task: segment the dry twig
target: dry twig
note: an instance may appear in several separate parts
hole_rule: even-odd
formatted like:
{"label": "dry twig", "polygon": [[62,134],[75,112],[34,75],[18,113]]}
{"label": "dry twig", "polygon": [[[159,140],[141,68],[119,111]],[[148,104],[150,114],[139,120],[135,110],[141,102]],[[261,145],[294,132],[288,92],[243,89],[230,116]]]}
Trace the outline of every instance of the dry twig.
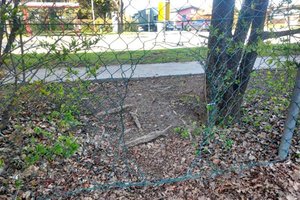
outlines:
{"label": "dry twig", "polygon": [[141,144],[150,142],[161,136],[164,136],[165,134],[172,126],[171,125],[169,126],[165,129],[161,131],[155,131],[143,136],[132,140],[125,143],[126,146],[131,147],[136,146]]}
{"label": "dry twig", "polygon": [[138,118],[137,112],[129,112],[135,123],[139,131],[142,132],[143,130],[140,122]]}

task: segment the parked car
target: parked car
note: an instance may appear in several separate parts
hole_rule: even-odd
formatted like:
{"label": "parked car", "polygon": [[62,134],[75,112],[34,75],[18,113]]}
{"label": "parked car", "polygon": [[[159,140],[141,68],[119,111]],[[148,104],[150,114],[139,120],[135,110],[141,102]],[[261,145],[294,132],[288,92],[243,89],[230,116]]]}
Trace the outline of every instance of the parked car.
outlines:
{"label": "parked car", "polygon": [[139,31],[137,32],[140,32],[144,31],[143,27],[139,26],[138,26],[137,30]]}
{"label": "parked car", "polygon": [[210,25],[210,21],[208,20],[197,20],[193,21],[190,21],[186,26],[186,30],[191,31],[191,30],[195,30],[199,31],[208,30]]}
{"label": "parked car", "polygon": [[167,23],[166,26],[166,31],[171,31],[176,30],[175,26],[173,24],[169,23]]}

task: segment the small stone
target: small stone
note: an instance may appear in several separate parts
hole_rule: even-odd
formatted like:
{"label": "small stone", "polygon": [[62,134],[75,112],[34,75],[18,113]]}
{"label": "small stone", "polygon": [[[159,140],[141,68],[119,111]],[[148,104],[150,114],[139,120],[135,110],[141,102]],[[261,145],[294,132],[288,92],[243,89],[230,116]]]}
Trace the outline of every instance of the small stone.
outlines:
{"label": "small stone", "polygon": [[255,156],[251,155],[249,157],[250,160],[255,160],[257,158]]}
{"label": "small stone", "polygon": [[181,164],[185,163],[186,159],[187,158],[182,158],[181,160]]}

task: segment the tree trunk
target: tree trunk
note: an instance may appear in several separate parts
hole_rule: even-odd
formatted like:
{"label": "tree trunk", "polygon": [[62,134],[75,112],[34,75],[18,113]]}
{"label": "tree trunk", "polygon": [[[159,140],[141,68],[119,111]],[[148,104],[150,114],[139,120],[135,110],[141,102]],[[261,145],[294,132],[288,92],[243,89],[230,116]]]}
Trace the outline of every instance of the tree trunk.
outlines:
{"label": "tree trunk", "polygon": [[[256,51],[254,50],[250,52],[244,50],[248,46],[256,46],[259,39],[260,34],[263,30],[268,4],[268,0],[244,0],[234,35],[232,36],[228,33],[224,33],[228,37],[224,40],[216,39],[213,34],[210,38],[209,46],[208,67],[207,73],[208,81],[208,89],[210,93],[210,102],[215,102],[215,122],[228,124],[228,122],[237,121],[240,117],[240,110],[243,97],[248,84],[249,80],[257,55]],[[213,31],[216,26],[219,30],[227,31],[225,29],[232,31],[232,26],[221,24],[222,28],[220,28],[213,23],[212,22]],[[227,15],[219,10],[215,9],[223,18]],[[232,11],[222,8],[223,12],[229,13]],[[217,32],[217,37],[223,36],[222,32]],[[249,38],[247,43],[247,35],[250,29],[251,29]],[[212,19],[215,19],[214,12],[214,8]],[[217,48],[218,52],[214,52]],[[230,49],[234,49],[233,53]],[[226,4],[231,2],[225,2]]]}
{"label": "tree trunk", "polygon": [[208,45],[209,51],[207,59],[206,69],[207,79],[207,87],[208,101],[210,105],[212,105],[213,110],[210,110],[209,119],[210,123],[215,123],[217,119],[217,110],[215,106],[221,98],[220,94],[221,95],[224,91],[224,77],[227,71],[226,63],[229,59],[229,55],[227,51],[227,42],[229,38],[232,38],[232,31],[234,11],[235,4],[235,0],[215,0],[213,3],[212,18],[211,25],[212,29],[210,33]]}
{"label": "tree trunk", "polygon": [[[252,7],[254,3],[253,0],[244,0],[239,15],[235,31],[233,37],[232,44],[228,44],[235,50],[231,54],[230,60],[227,64],[227,69],[231,74],[226,81],[229,83],[227,88],[222,98],[222,102],[219,103],[218,107],[220,110],[220,117],[219,121],[226,123],[229,121],[229,118],[237,119],[241,117],[240,116],[239,112],[232,110],[232,113],[228,113],[231,109],[235,103],[233,98],[237,96],[238,94],[239,83],[236,80],[238,68],[244,52],[245,46],[245,41],[253,20],[253,13],[254,11]],[[221,120],[222,116],[224,118]]]}
{"label": "tree trunk", "polygon": [[239,63],[243,54],[245,42],[246,38],[251,26],[252,21],[253,11],[252,4],[253,6],[253,0],[244,0],[238,19],[235,31],[234,30],[233,42],[232,46],[236,48],[231,58],[231,62],[228,63],[228,68],[233,71],[235,75],[238,68],[239,64]]}
{"label": "tree trunk", "polygon": [[118,19],[117,17],[118,21],[118,34],[124,33],[123,32],[123,14],[124,16],[123,11],[124,7],[123,0],[119,0],[118,11]]}
{"label": "tree trunk", "polygon": [[[14,7],[12,15],[12,26],[11,31],[8,37],[7,43],[3,51],[2,55],[9,53],[12,47],[13,43],[14,42],[17,35],[17,31],[18,31],[20,27],[18,21],[19,23],[18,15],[17,17],[18,8],[20,0],[16,0],[14,4]],[[4,23],[5,25],[5,22]]]}
{"label": "tree trunk", "polygon": [[[247,88],[250,78],[251,73],[253,69],[257,55],[257,50],[252,50],[252,51],[245,53],[241,61],[238,72],[237,81],[239,83],[236,89],[235,96],[230,100],[230,105],[232,105],[232,110],[228,110],[230,116],[235,117],[240,115],[241,106],[243,101],[243,97]],[[263,31],[266,18],[266,14],[269,2],[269,0],[257,0],[257,2],[255,3],[253,20],[249,40],[247,45],[256,47],[253,49],[257,49],[257,44],[261,38],[261,34]]]}
{"label": "tree trunk", "polygon": [[[13,9],[11,18],[12,20],[12,27],[8,37],[7,43],[1,55],[0,60],[0,65],[2,69],[4,58],[12,53],[11,52],[11,51],[16,38],[18,32],[20,28],[19,20],[17,14],[20,0],[18,0],[14,2],[14,9]],[[14,102],[16,99],[16,93],[18,89],[17,80],[17,75],[16,66],[12,66],[12,67],[13,68],[9,67],[9,70],[11,70],[12,74],[15,74],[15,79],[14,88],[11,96],[8,103],[4,109],[4,110],[2,114],[2,120],[0,123],[0,131],[1,131],[6,128],[8,123],[9,123],[9,119],[12,111],[14,107],[13,106]]]}
{"label": "tree trunk", "polygon": [[[6,24],[4,19],[3,21],[2,13],[4,13],[4,9],[6,9],[6,0],[2,0],[0,3],[0,47],[2,47],[3,38],[4,38],[5,28]],[[2,48],[0,48],[0,69],[1,71],[1,67],[2,53]]]}

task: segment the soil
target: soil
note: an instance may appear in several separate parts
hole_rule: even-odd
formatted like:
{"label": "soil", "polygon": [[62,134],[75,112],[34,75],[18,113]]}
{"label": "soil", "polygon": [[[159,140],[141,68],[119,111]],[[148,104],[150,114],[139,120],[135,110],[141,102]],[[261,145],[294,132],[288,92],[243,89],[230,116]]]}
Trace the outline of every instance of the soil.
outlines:
{"label": "soil", "polygon": [[[295,199],[300,196],[300,172],[299,161],[294,158],[284,163],[273,162],[276,154],[284,121],[281,117],[270,123],[273,128],[268,133],[249,125],[233,127],[215,131],[214,139],[209,140],[208,144],[203,143],[203,129],[199,129],[205,122],[206,118],[205,85],[204,76],[195,76],[166,77],[116,81],[110,82],[93,82],[88,88],[89,96],[81,100],[81,112],[86,114],[79,116],[82,125],[69,130],[77,139],[81,147],[75,155],[67,159],[42,160],[26,169],[22,165],[22,152],[16,147],[24,145],[28,139],[20,138],[18,130],[9,128],[4,132],[4,137],[0,137],[1,149],[1,156],[10,161],[1,174],[0,198],[7,199],[18,197],[28,199],[33,197],[43,199],[193,199],[252,199]],[[12,121],[11,125],[21,120],[23,127],[29,128],[34,124],[47,130],[56,130],[50,122],[42,118],[42,115],[28,115],[28,111]],[[151,141],[131,147],[124,146],[125,143],[157,131],[163,131],[170,126],[165,133]],[[181,131],[187,129],[190,134],[186,137],[175,131],[175,127],[181,127]],[[38,113],[39,108],[32,103],[26,108],[34,113]],[[249,105],[245,105],[249,114],[256,114],[256,110]],[[19,190],[16,186],[16,177],[20,178],[23,183]],[[181,180],[188,180],[184,182],[177,182]],[[118,110],[121,106],[125,109]],[[8,142],[13,141],[14,145]]]}
{"label": "soil", "polygon": [[[193,121],[204,123],[206,118],[205,110],[204,83],[204,76],[185,76],[181,77],[170,77],[150,79],[131,81],[128,87],[129,91],[124,104],[134,104],[133,110],[138,116],[143,129],[143,133],[137,133],[140,134],[145,134],[157,130],[162,130],[171,125],[174,127],[184,125],[182,120],[189,122],[189,123]],[[136,137],[134,134],[128,137]]]}

